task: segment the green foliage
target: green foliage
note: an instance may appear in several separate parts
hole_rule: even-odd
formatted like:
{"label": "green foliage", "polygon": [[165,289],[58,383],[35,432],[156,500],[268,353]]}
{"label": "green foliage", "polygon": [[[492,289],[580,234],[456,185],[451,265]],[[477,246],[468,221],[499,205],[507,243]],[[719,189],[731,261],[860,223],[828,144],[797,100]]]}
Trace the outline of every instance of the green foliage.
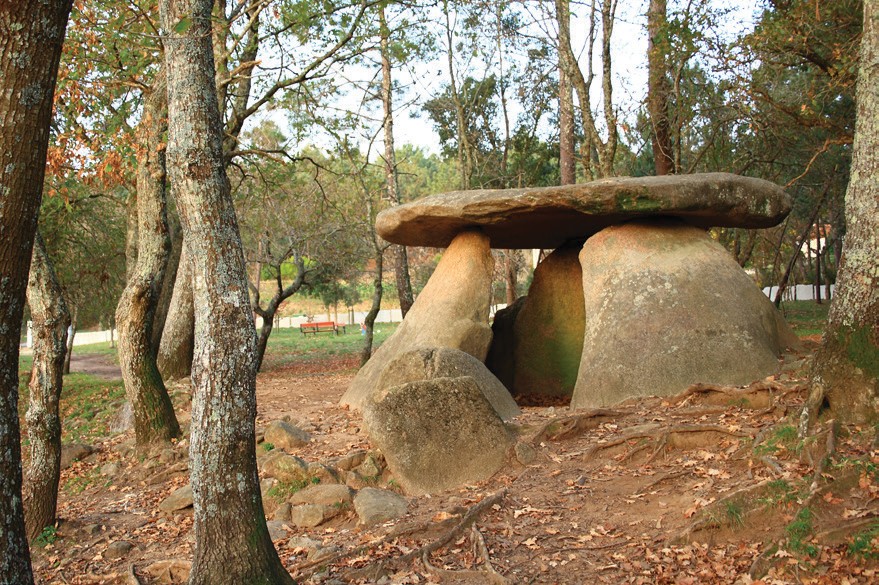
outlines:
{"label": "green foliage", "polygon": [[[314,360],[328,358],[342,358],[358,356],[363,344],[363,340],[357,324],[347,327],[347,331],[338,335],[327,334],[313,335],[302,335],[298,327],[273,330],[268,343],[263,371],[307,363]],[[388,338],[396,329],[399,324],[377,323],[375,330],[375,343],[379,344]],[[351,368],[358,367],[352,363]]]}
{"label": "green foliage", "polygon": [[787,480],[779,479],[768,482],[766,496],[760,499],[761,503],[772,506],[780,504],[787,506],[797,502],[798,492]]}
{"label": "green foliage", "polygon": [[780,451],[790,450],[797,451],[801,448],[796,427],[789,425],[784,425],[775,429],[769,437],[765,441],[754,448],[755,455],[761,455],[774,454]]}
{"label": "green foliage", "polygon": [[782,303],[781,308],[786,321],[799,336],[812,335],[819,334],[823,332],[826,322],[830,304],[826,302],[819,304],[812,301],[792,301]]}
{"label": "green foliage", "polygon": [[797,553],[813,556],[817,555],[818,551],[817,547],[806,540],[813,532],[813,515],[810,509],[806,507],[800,510],[794,520],[786,526],[785,530],[791,550]]}
{"label": "green foliage", "polygon": [[44,527],[41,531],[40,534],[35,537],[31,545],[40,548],[44,548],[49,545],[54,544],[58,537],[57,530],[54,525]]}
{"label": "green foliage", "polygon": [[306,479],[289,482],[278,482],[267,491],[267,495],[279,500],[284,500],[301,490],[311,485],[315,485],[320,483],[320,478],[316,477],[311,477]]}
{"label": "green foliage", "polygon": [[865,560],[879,560],[879,521],[873,523],[864,530],[854,535],[851,542],[848,547],[848,554]]}

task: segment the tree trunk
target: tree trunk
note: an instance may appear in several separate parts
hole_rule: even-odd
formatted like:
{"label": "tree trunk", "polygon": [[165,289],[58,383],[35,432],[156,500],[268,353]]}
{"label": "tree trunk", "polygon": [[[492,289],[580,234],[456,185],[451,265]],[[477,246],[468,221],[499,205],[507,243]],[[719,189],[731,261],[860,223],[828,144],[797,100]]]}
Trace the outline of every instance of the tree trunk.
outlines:
{"label": "tree trunk", "polygon": [[155,314],[170,250],[165,193],[165,156],[162,137],[165,129],[166,95],[162,72],[157,75],[154,89],[145,95],[142,117],[138,127],[139,148],[137,178],[137,192],[138,240],[136,265],[129,272],[129,279],[117,305],[116,322],[119,332],[118,354],[127,397],[132,407],[136,440],[139,449],[155,443],[167,441],[180,436],[180,428],[165,386],[156,364],[156,357],[152,347],[152,332]]}
{"label": "tree trunk", "polygon": [[443,0],[443,10],[445,18],[446,48],[447,63],[449,68],[449,79],[451,96],[455,107],[458,136],[457,148],[458,152],[458,161],[460,168],[460,189],[467,190],[471,188],[471,182],[474,166],[472,154],[472,148],[469,141],[464,106],[458,91],[454,63],[454,36],[448,4],[448,0]]}
{"label": "tree trunk", "polygon": [[574,155],[575,148],[574,129],[574,113],[572,88],[564,68],[559,62],[559,98],[560,120],[560,185],[572,184],[576,183],[576,169]]}
{"label": "tree trunk", "polygon": [[378,245],[375,246],[376,252],[375,258],[376,264],[374,282],[374,292],[371,306],[364,320],[364,328],[365,332],[364,345],[362,350],[360,363],[361,367],[371,358],[374,335],[374,324],[380,310],[383,293],[383,255],[382,251]]}
{"label": "tree trunk", "polygon": [[126,233],[125,248],[126,270],[126,283],[130,280],[135,270],[137,260],[139,235],[138,237],[138,209],[137,190],[129,193],[126,202]]}
{"label": "tree trunk", "polygon": [[518,260],[519,250],[504,250],[504,269],[505,291],[505,299],[508,306],[512,305],[518,297],[517,290],[517,275],[519,264]]}
{"label": "tree trunk", "polygon": [[67,333],[70,318],[58,281],[39,232],[35,239],[27,292],[27,298],[33,323],[33,364],[29,389],[29,404],[26,416],[30,446],[30,459],[25,480],[23,498],[27,535],[30,540],[38,536],[44,527],[54,525],[60,474],[61,442],[61,423],[59,411]]}
{"label": "tree trunk", "polygon": [[19,338],[34,237],[41,200],[53,99],[59,59],[71,5],[71,0],[47,1],[0,2],[0,149],[0,285],[0,429],[0,583],[21,584],[33,582],[21,497],[22,479],[18,397]]}
{"label": "tree trunk", "polygon": [[193,294],[188,247],[184,240],[168,314],[163,331],[157,359],[157,366],[165,381],[183,378],[190,376],[194,349],[194,313]]}
{"label": "tree trunk", "polygon": [[[379,13],[381,37],[380,41],[382,70],[382,87],[381,91],[384,114],[384,162],[386,185],[388,197],[393,205],[401,204],[401,199],[394,145],[393,114],[393,94],[391,60],[389,41],[390,33],[387,26],[384,4],[379,4]],[[394,262],[395,278],[400,306],[403,317],[407,314],[414,301],[409,270],[408,257],[406,247],[401,245],[392,246]]]}
{"label": "tree trunk", "polygon": [[77,330],[78,305],[73,305],[71,320],[67,337],[67,345],[63,367],[63,374],[66,375],[70,373],[70,365],[73,348],[74,340]]}
{"label": "tree trunk", "polygon": [[648,47],[647,51],[648,69],[648,85],[647,108],[651,122],[655,175],[673,174],[675,169],[671,139],[668,110],[670,90],[667,75],[666,61],[669,49],[666,0],[650,0],[647,15]]}
{"label": "tree trunk", "polygon": [[784,273],[778,285],[778,288],[773,302],[777,308],[780,306],[783,293],[786,288],[791,275],[802,250],[803,245],[808,243],[812,225],[814,224],[816,218],[828,195],[830,186],[829,180],[825,185],[822,195],[818,202],[814,208],[807,224],[797,240],[795,249]]}
{"label": "tree trunk", "polygon": [[196,331],[192,378],[194,391],[190,454],[191,480],[194,496],[194,523],[195,549],[189,584],[294,583],[278,557],[267,530],[258,479],[255,452],[255,425],[256,339],[240,235],[223,158],[221,118],[217,107],[211,39],[211,0],[159,0],[163,31],[183,30],[165,38],[165,54],[168,79],[169,113],[168,159],[171,181],[176,190],[192,276]]}
{"label": "tree trunk", "polygon": [[171,250],[162,283],[161,290],[154,317],[151,344],[154,354],[158,355],[162,336],[169,312],[178,270],[183,245],[182,234],[179,223],[172,211],[168,216],[169,230],[171,242]]}
{"label": "tree trunk", "polygon": [[845,199],[845,208],[847,229],[835,292],[820,348],[815,357],[812,373],[812,391],[809,401],[809,411],[813,417],[826,401],[838,419],[851,422],[875,421],[879,416],[879,0],[865,0],[863,26],[856,93],[857,113],[850,179]]}

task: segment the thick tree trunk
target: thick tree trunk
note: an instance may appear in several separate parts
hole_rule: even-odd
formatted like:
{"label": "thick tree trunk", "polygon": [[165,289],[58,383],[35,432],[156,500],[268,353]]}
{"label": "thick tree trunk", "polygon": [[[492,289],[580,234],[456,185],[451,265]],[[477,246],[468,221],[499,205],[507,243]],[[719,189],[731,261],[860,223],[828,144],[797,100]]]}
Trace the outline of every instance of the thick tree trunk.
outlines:
{"label": "thick tree trunk", "polygon": [[59,400],[61,395],[64,358],[66,353],[67,329],[70,323],[70,316],[63,298],[61,289],[41,237],[37,232],[35,239],[27,292],[34,334],[32,371],[29,386],[29,403],[26,416],[30,446],[30,459],[24,484],[23,497],[27,533],[30,540],[39,535],[44,527],[54,525],[60,474],[61,444],[61,422],[59,414]]}
{"label": "thick tree trunk", "polygon": [[171,179],[177,193],[193,284],[196,326],[195,351],[192,375],[194,391],[190,454],[191,480],[194,496],[195,549],[189,584],[294,583],[278,557],[267,530],[258,481],[255,451],[255,419],[256,337],[246,278],[244,257],[222,151],[222,123],[217,106],[211,40],[211,0],[159,0],[163,31],[184,30],[165,37],[165,52],[168,80],[169,112],[168,160]]}
{"label": "thick tree trunk", "polygon": [[[380,29],[381,33],[380,43],[382,68],[382,88],[381,92],[384,116],[383,124],[384,136],[384,158],[385,180],[388,197],[393,205],[398,205],[402,203],[400,193],[394,143],[393,116],[393,95],[391,61],[389,42],[390,33],[387,26],[384,4],[379,4]],[[396,245],[392,247],[394,262],[395,278],[400,306],[403,317],[407,314],[413,303],[414,299],[409,271],[408,257],[406,246]]]}
{"label": "thick tree trunk", "polygon": [[34,236],[41,199],[54,91],[59,60],[72,0],[46,1],[0,2],[0,149],[0,276],[0,421],[0,583],[25,584],[33,581],[21,499],[22,477],[18,398],[19,337]]}
{"label": "thick tree trunk", "polygon": [[876,421],[879,417],[879,0],[865,0],[863,25],[856,95],[857,113],[850,180],[845,199],[847,232],[837,279],[837,284],[822,342],[813,364],[812,381],[809,409],[813,417],[826,401],[838,419],[853,422]]}
{"label": "thick tree trunk", "polygon": [[136,440],[139,449],[178,437],[180,430],[170,399],[156,364],[156,357],[152,347],[152,332],[155,315],[170,251],[165,192],[165,156],[162,136],[165,129],[166,95],[162,73],[157,76],[155,87],[145,97],[142,117],[138,127],[139,152],[137,178],[137,202],[138,232],[137,260],[117,306],[116,322],[119,332],[118,356],[128,399],[132,407]]}
{"label": "thick tree trunk", "polygon": [[194,345],[194,313],[193,294],[188,247],[184,241],[168,313],[163,330],[157,358],[157,366],[165,381],[188,377],[191,373]]}
{"label": "thick tree trunk", "polygon": [[655,174],[660,175],[673,174],[675,169],[670,130],[668,109],[670,89],[668,81],[666,61],[669,49],[667,23],[667,9],[666,0],[650,0],[647,15],[648,47],[647,51],[648,69],[648,86],[647,107],[651,123]]}
{"label": "thick tree trunk", "polygon": [[520,250],[504,250],[504,262],[505,300],[508,306],[512,305],[518,297],[517,284],[517,275],[519,266]]}
{"label": "thick tree trunk", "polygon": [[130,280],[135,270],[137,260],[138,248],[138,231],[139,227],[138,220],[138,209],[137,190],[130,192],[126,201],[126,234],[125,247],[126,269],[126,283]]}
{"label": "thick tree trunk", "polygon": [[560,125],[560,181],[562,185],[574,184],[576,180],[576,169],[574,155],[575,150],[573,97],[572,88],[564,68],[559,64],[559,93]]}

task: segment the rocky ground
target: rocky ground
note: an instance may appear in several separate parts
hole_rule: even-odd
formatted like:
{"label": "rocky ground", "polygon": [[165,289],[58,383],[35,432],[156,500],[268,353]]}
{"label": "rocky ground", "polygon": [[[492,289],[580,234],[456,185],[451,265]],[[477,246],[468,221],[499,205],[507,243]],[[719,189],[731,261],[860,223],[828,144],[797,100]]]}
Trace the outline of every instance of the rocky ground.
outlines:
{"label": "rocky ground", "polygon": [[[507,466],[487,482],[431,497],[404,497],[361,431],[359,415],[337,405],[354,372],[353,358],[314,361],[261,375],[258,381],[259,456],[267,516],[280,557],[298,582],[309,583],[803,583],[879,583],[879,449],[874,428],[838,427],[824,420],[813,437],[801,442],[796,427],[804,393],[802,377],[807,353],[788,357],[783,374],[745,389],[694,387],[676,398],[631,401],[609,411],[571,411],[563,404],[527,406],[514,422],[520,438]],[[40,583],[178,583],[184,581],[193,549],[191,508],[186,508],[187,440],[146,457],[133,453],[131,430],[110,434],[62,472],[58,530],[46,532],[34,548],[34,566]],[[187,386],[173,388],[182,423],[188,420]]]}

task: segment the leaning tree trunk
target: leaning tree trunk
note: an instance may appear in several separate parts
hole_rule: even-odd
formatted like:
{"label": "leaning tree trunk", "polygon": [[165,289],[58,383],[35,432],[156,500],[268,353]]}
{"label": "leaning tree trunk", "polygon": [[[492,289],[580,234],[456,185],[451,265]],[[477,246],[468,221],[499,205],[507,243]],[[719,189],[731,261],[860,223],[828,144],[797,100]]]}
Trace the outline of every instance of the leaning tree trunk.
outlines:
{"label": "leaning tree trunk", "polygon": [[0,421],[0,583],[24,584],[33,582],[21,497],[22,479],[20,433],[18,414],[19,333],[22,321],[28,274],[42,193],[54,91],[59,60],[72,0],[24,0],[20,2],[0,2],[0,148],[0,276]]}
{"label": "leaning tree trunk", "polygon": [[161,72],[157,77],[154,89],[146,95],[141,120],[138,127],[139,152],[137,178],[137,260],[117,306],[116,323],[119,333],[118,354],[127,397],[132,407],[136,441],[139,449],[180,436],[180,428],[165,386],[156,364],[156,357],[152,348],[152,334],[154,319],[170,251],[170,245],[165,200],[165,156],[162,141],[166,104],[164,82]]}
{"label": "leaning tree trunk", "polygon": [[66,375],[70,373],[70,367],[74,341],[77,330],[78,306],[74,304],[72,311],[70,326],[67,338],[67,345],[63,367],[63,374]]}
{"label": "leaning tree trunk", "polygon": [[847,232],[837,279],[837,284],[821,346],[815,357],[812,374],[812,391],[809,402],[809,411],[814,416],[826,400],[836,417],[853,423],[879,420],[879,0],[865,0],[864,5],[864,29],[862,35],[856,96],[857,113],[850,180],[845,199]]}
{"label": "leaning tree trunk", "polygon": [[23,497],[27,535],[31,540],[40,534],[44,527],[54,525],[60,474],[61,446],[61,423],[59,411],[67,333],[70,318],[58,281],[39,232],[35,239],[27,292],[34,334],[32,371],[29,386],[29,405],[26,415],[30,452],[30,459],[24,484]]}
{"label": "leaning tree trunk", "polygon": [[372,355],[373,342],[374,336],[374,324],[380,310],[383,293],[383,251],[380,246],[376,245],[374,289],[371,307],[364,319],[364,330],[365,332],[364,345],[361,352],[360,366],[365,365]]}
{"label": "leaning tree trunk", "polygon": [[171,300],[157,355],[157,364],[164,381],[188,377],[191,373],[194,345],[194,311],[192,282],[189,263],[188,245],[184,242],[179,262]]}
{"label": "leaning tree trunk", "polygon": [[254,322],[249,299],[244,256],[222,152],[222,126],[214,85],[214,66],[211,42],[211,0],[159,0],[162,30],[176,32],[165,37],[165,55],[168,79],[169,117],[168,160],[190,260],[195,308],[196,334],[192,376],[194,391],[190,453],[191,481],[194,497],[195,550],[189,584],[294,583],[278,557],[267,530],[258,479],[255,452],[255,418],[256,344]]}

